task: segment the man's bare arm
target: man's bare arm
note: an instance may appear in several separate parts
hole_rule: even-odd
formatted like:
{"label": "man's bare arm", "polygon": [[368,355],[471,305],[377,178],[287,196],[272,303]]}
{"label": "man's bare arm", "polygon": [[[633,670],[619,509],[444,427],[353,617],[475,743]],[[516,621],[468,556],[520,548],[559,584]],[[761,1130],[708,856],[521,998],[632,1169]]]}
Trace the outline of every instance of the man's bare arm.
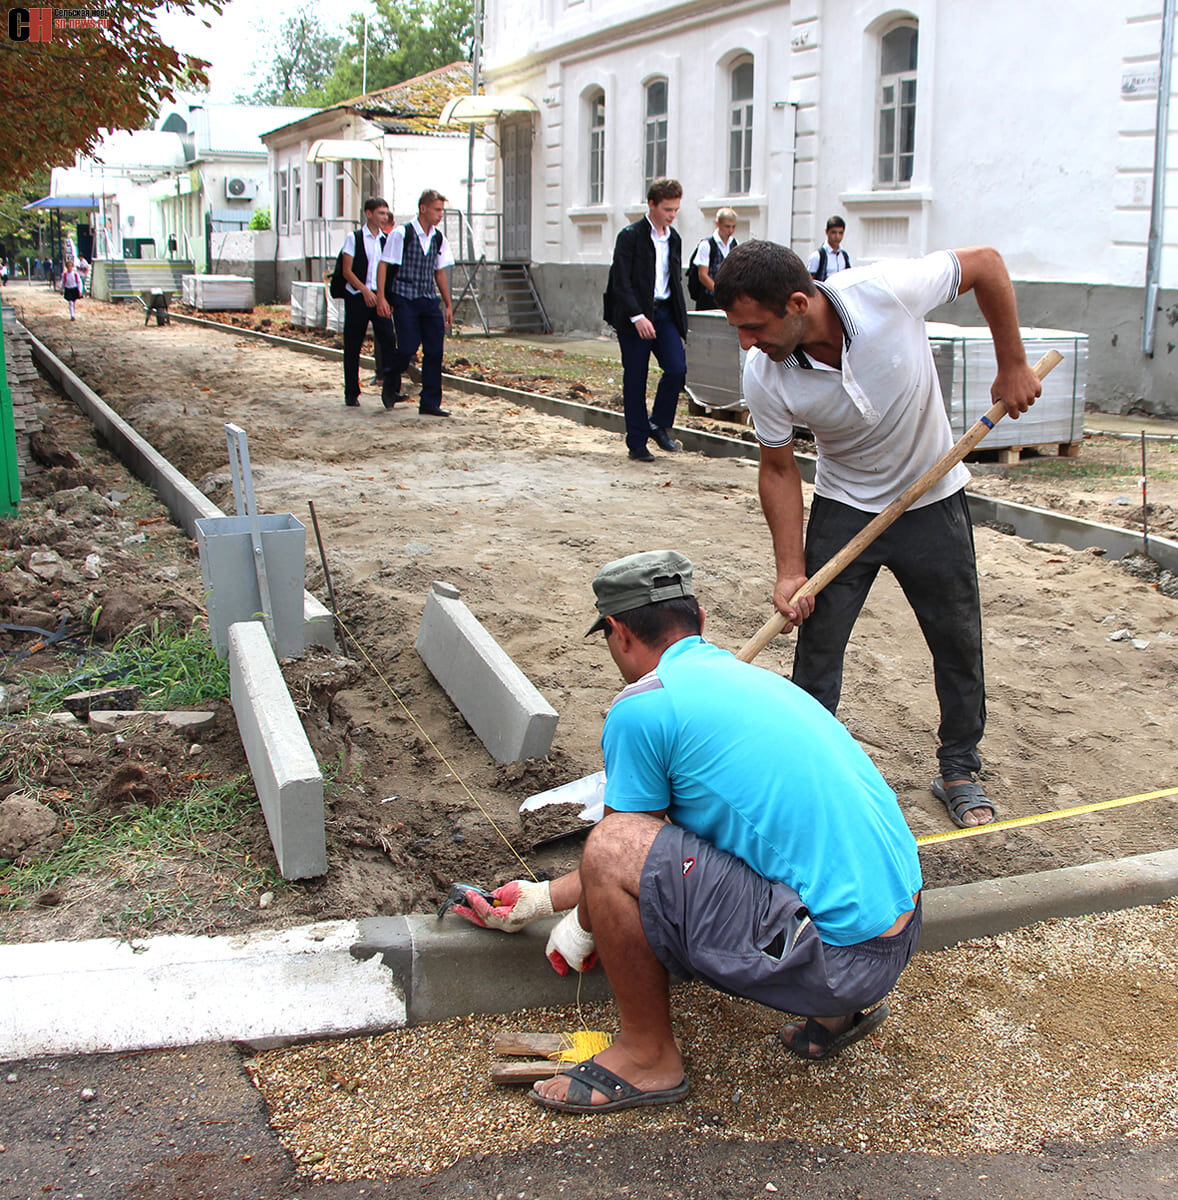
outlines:
{"label": "man's bare arm", "polygon": [[813,612],[814,597],[805,597],[795,605],[790,603],[792,596],[807,580],[802,529],[804,509],[800,474],[791,445],[774,449],[762,445],[758,484],[761,506],[770,530],[773,544],[777,577],[773,598],[775,608],[788,619],[787,631],[799,624]]}
{"label": "man's bare arm", "polygon": [[1029,366],[1021,338],[1014,290],[1002,257],[993,247],[977,246],[954,251],[961,268],[959,295],[972,290],[992,335],[997,364],[997,373],[990,392],[994,400],[1001,400],[1012,419],[1027,410],[1041,392],[1042,385]]}

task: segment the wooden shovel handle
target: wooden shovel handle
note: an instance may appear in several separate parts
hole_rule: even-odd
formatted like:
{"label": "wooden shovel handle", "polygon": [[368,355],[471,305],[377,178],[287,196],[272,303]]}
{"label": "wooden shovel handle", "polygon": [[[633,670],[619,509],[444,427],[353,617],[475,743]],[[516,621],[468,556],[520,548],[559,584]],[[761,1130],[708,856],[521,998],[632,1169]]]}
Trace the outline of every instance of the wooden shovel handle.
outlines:
{"label": "wooden shovel handle", "polygon": [[[1006,408],[999,400],[931,467],[884,509],[797,590],[791,598],[791,604],[806,596],[816,595],[852,562],[885,530],[958,463],[968,455],[1005,414]],[[780,612],[775,612],[738,652],[737,658],[750,663],[770,641],[784,629],[787,620]],[[1063,360],[1058,351],[1050,350],[1032,368],[1040,381]]]}

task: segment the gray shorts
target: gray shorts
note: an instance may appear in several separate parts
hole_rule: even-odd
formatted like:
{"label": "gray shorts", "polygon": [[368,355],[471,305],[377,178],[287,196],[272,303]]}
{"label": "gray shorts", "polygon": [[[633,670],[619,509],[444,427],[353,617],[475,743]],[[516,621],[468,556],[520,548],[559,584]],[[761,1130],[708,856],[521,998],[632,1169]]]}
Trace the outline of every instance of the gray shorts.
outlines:
{"label": "gray shorts", "polygon": [[653,952],[670,973],[684,979],[698,979],[720,990],[778,1010],[810,1017],[847,1015],[874,1005],[890,991],[915,950],[922,925],[921,903],[901,934],[845,946],[825,945],[796,892],[784,883],[767,881],[742,861],[676,825],[666,823],[655,838],[642,872],[639,903],[643,928]]}

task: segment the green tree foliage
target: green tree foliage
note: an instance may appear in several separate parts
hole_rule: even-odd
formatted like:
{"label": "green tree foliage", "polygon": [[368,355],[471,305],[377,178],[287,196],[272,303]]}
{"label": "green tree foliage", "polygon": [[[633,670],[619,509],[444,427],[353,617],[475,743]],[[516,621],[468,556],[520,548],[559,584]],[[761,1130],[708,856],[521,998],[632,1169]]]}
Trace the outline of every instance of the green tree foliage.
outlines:
{"label": "green tree foliage", "polygon": [[42,252],[42,236],[39,232],[48,220],[44,212],[24,211],[23,206],[48,194],[50,179],[48,171],[38,171],[30,175],[24,184],[0,194],[0,255],[11,262],[29,257]]}
{"label": "green tree foliage", "polygon": [[307,4],[297,12],[278,23],[277,28],[268,23],[260,32],[260,41],[270,47],[270,57],[253,71],[255,85],[252,91],[238,96],[241,101],[265,104],[303,104],[308,95],[318,93],[336,69],[341,47],[341,39],[328,33],[311,5]]}
{"label": "green tree foliage", "polygon": [[248,226],[249,230],[259,230],[263,231],[271,229],[271,218],[270,209],[266,207],[253,209]]}
{"label": "green tree foliage", "polygon": [[[473,40],[473,6],[471,0],[375,0],[377,15],[368,22],[367,67],[367,88],[370,92],[396,84],[452,62],[470,60]],[[363,90],[364,32],[363,16],[351,16],[334,72],[317,92],[307,94],[302,101],[318,106],[328,106],[360,94]]]}
{"label": "green tree foliage", "polygon": [[161,9],[197,12],[210,21],[222,10],[224,0],[210,0],[203,7],[199,0],[106,0],[94,7],[109,24],[105,28],[55,29],[51,41],[15,41],[8,38],[7,19],[12,3],[4,5],[5,26],[0,37],[0,135],[6,184],[10,187],[27,179],[34,171],[71,164],[77,152],[90,150],[98,143],[100,129],[135,129],[145,126],[157,110],[161,98],[171,98],[180,82],[207,84],[204,61],[180,54],[163,43],[151,19]]}

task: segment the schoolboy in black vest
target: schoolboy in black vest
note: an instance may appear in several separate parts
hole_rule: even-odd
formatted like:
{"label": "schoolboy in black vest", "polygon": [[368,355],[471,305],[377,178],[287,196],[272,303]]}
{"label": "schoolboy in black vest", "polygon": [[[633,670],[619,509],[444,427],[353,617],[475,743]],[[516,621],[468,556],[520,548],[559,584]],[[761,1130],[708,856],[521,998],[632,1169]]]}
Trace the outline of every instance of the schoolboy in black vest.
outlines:
{"label": "schoolboy in black vest", "polygon": [[[362,344],[370,322],[384,363],[391,363],[395,353],[395,330],[387,309],[381,313],[377,293],[378,266],[384,243],[380,224],[388,219],[388,204],[382,197],[371,197],[364,202],[365,225],[358,230],[348,234],[343,247],[341,265],[346,285],[344,301],[344,370],[345,406],[358,408],[360,401],[359,360]],[[400,390],[398,378],[395,388],[386,369],[382,384],[382,401],[386,410],[394,407]]]}
{"label": "schoolboy in black vest", "polygon": [[394,265],[397,269],[392,285],[392,314],[396,325],[397,348],[386,376],[400,393],[401,378],[420,345],[422,356],[419,414],[446,417],[450,414],[441,407],[442,393],[441,379],[444,336],[453,319],[447,270],[455,262],[448,243],[439,227],[444,213],[446,198],[436,191],[428,188],[419,199],[417,220],[392,230],[385,244],[378,273],[378,287],[383,305],[386,274]]}

